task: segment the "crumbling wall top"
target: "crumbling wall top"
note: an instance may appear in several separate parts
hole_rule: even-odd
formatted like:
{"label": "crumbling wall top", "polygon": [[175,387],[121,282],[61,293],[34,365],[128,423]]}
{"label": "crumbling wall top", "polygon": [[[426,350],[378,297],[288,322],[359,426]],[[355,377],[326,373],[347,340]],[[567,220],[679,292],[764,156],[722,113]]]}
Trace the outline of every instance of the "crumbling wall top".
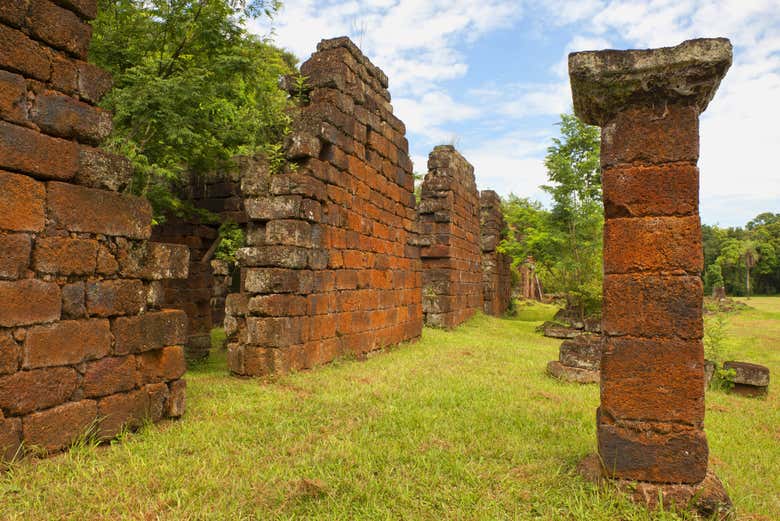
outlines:
{"label": "crumbling wall top", "polygon": [[696,105],[701,113],[705,110],[732,62],[732,44],[725,38],[688,40],[676,46],[656,49],[619,51],[613,50],[578,52],[569,54],[569,68],[575,114],[586,123],[602,126],[628,105],[659,100],[674,102],[681,101]]}

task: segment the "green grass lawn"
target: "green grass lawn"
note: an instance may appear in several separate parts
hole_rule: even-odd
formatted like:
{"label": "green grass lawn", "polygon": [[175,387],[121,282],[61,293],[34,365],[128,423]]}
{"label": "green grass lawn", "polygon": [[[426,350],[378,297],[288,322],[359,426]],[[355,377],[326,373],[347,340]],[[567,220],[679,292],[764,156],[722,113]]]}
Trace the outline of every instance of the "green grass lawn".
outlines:
{"label": "green grass lawn", "polygon": [[[522,307],[518,318],[503,320],[479,315],[452,333],[426,329],[422,340],[361,361],[344,360],[319,369],[272,380],[239,380],[226,375],[224,356],[217,352],[208,363],[188,373],[188,411],[183,420],[150,426],[111,445],[98,448],[85,443],[66,454],[42,460],[29,459],[15,464],[0,480],[0,520],[71,519],[260,520],[273,519],[543,519],[619,520],[682,519],[671,512],[650,514],[609,490],[602,490],[580,478],[574,469],[579,460],[595,450],[595,415],[599,388],[558,382],[544,375],[545,363],[557,357],[558,341],[541,337],[533,329],[554,312],[554,307]],[[710,390],[707,395],[707,426],[713,466],[726,485],[742,520],[780,520],[780,394],[776,383],[766,399],[748,399]],[[780,298],[755,298],[748,303],[755,308],[729,317],[728,349],[734,358],[769,365],[776,382],[780,371]]]}

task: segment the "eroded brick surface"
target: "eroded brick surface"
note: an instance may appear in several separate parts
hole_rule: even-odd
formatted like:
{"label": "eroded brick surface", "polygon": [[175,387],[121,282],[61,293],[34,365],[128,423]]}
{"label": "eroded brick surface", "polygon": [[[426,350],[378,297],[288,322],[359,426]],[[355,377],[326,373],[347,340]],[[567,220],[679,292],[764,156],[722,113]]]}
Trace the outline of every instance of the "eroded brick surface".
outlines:
{"label": "eroded brick surface", "polygon": [[[308,100],[293,116],[293,131],[285,147],[286,158],[298,165],[295,171],[272,173],[266,168],[241,178],[247,218],[247,248],[238,254],[242,268],[242,290],[248,298],[231,298],[225,325],[232,339],[227,352],[232,373],[252,376],[296,370],[328,362],[343,354],[360,354],[419,337],[422,325],[420,251],[413,245],[415,213],[413,176],[403,124],[392,113],[386,77],[346,38],[321,42],[316,53],[301,67],[308,80]],[[475,307],[481,307],[481,291]],[[480,242],[477,230],[474,245]]]}
{"label": "eroded brick surface", "polygon": [[[96,15],[96,0],[8,0],[0,3],[0,272],[0,460],[15,456],[20,444],[52,452],[62,450],[98,423],[99,411],[116,413],[101,427],[103,436],[113,436],[124,424],[134,429],[147,414],[155,420],[184,414],[184,387],[180,365],[169,363],[160,368],[144,359],[145,374],[139,371],[141,350],[157,350],[170,354],[164,360],[176,360],[187,331],[184,321],[157,320],[161,279],[186,276],[188,261],[183,246],[150,245],[151,209],[146,200],[121,193],[132,174],[127,160],[97,148],[111,130],[111,116],[95,105],[111,86],[110,75],[85,61],[92,28],[86,22]],[[125,326],[124,321],[150,326],[142,331]],[[150,375],[155,384],[146,385],[142,374]]]}

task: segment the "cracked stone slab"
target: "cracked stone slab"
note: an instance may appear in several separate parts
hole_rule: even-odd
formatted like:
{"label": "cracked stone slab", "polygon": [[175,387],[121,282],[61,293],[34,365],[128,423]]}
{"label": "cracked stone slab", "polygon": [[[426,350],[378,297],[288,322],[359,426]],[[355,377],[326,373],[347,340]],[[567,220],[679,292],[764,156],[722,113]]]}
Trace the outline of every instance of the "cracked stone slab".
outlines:
{"label": "cracked stone slab", "polygon": [[688,40],[674,47],[640,50],[611,50],[576,52],[569,55],[569,69],[575,114],[586,123],[602,126],[626,107],[640,103],[673,102],[689,103],[697,106],[700,112],[704,111],[732,63],[732,44],[725,38]]}

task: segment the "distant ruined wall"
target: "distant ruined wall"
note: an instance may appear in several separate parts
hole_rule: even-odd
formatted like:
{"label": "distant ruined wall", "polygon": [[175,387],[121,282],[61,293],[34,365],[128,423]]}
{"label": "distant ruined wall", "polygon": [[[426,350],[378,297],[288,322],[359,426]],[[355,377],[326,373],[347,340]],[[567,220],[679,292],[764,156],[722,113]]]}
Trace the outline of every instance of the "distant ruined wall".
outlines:
{"label": "distant ruined wall", "polygon": [[85,61],[92,28],[85,22],[96,15],[96,1],[3,0],[0,11],[0,459],[14,458],[22,442],[27,449],[62,450],[93,426],[101,438],[112,438],[125,425],[137,428],[145,418],[177,417],[183,414],[185,383],[181,378],[185,369],[182,346],[187,331],[184,313],[160,309],[162,279],[187,276],[187,249],[150,242],[152,210],[146,200],[118,192],[126,186],[131,174],[128,161],[95,148],[111,131],[111,115],[94,106],[111,85],[110,76]]}
{"label": "distant ruined wall", "polygon": [[483,308],[483,276],[481,265],[480,200],[476,186],[473,167],[451,146],[438,146],[429,154],[428,173],[423,181],[418,212],[420,235],[419,241],[423,268],[423,308],[425,324],[432,326],[450,328],[457,326],[469,318],[478,310]]}
{"label": "distant ruined wall", "polygon": [[235,168],[202,176],[193,176],[180,196],[196,208],[211,211],[218,219],[215,223],[196,217],[169,217],[165,223],[154,228],[153,239],[187,246],[190,251],[189,275],[187,279],[166,281],[164,301],[167,306],[186,311],[189,323],[189,335],[185,350],[187,359],[193,361],[207,357],[211,345],[210,332],[212,328],[222,326],[225,314],[226,297],[230,290],[231,274],[228,267],[219,262],[215,271],[213,263],[221,222],[231,221],[242,227],[246,227],[247,219],[244,209],[244,196],[241,190],[241,177],[252,174],[251,170],[258,167],[260,160],[248,157],[239,157]]}
{"label": "distant ruined wall", "polygon": [[386,75],[369,61],[348,38],[321,41],[316,52],[300,69],[307,78],[307,98],[293,118],[293,131],[286,145],[286,157],[293,163],[281,172],[258,171],[241,179],[248,219],[248,247],[238,252],[242,271],[242,292],[228,295],[226,329],[230,337],[228,352],[230,370],[236,375],[255,376],[313,367],[346,354],[361,354],[420,336],[422,326],[419,249],[409,243],[414,237],[415,204],[412,168],[403,123],[393,115]]}
{"label": "distant ruined wall", "polygon": [[484,284],[484,313],[496,316],[501,316],[507,311],[512,297],[512,280],[511,269],[512,260],[510,256],[496,250],[506,232],[506,223],[501,208],[501,199],[495,191],[485,190],[480,193],[480,218],[483,278]]}

